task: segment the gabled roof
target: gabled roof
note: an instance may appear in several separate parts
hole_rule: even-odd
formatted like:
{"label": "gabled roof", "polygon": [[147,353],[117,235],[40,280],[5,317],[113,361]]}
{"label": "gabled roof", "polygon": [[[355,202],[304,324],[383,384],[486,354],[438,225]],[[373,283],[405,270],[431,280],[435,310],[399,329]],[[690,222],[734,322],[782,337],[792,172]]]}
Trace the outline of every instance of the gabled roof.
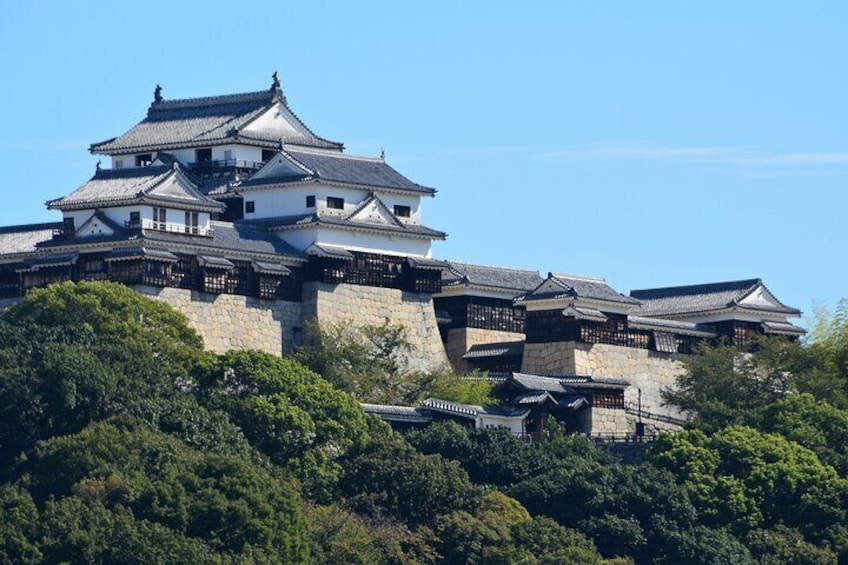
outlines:
{"label": "gabled roof", "polygon": [[0,257],[32,253],[37,252],[37,244],[49,240],[53,237],[54,231],[62,229],[63,225],[60,221],[59,222],[45,223],[0,227]]}
{"label": "gabled roof", "polygon": [[642,302],[641,316],[687,316],[725,311],[733,308],[776,313],[793,316],[800,316],[800,311],[782,303],[766,288],[761,279],[747,279],[742,280],[705,284],[648,289],[630,291],[631,296]]}
{"label": "gabled roof", "polygon": [[560,376],[527,374],[515,372],[505,382],[521,389],[531,391],[544,391],[554,394],[563,394],[574,395],[581,390],[623,390],[629,386],[629,382],[621,379],[581,376]]}
{"label": "gabled roof", "polygon": [[[84,237],[113,236],[114,234],[123,230],[123,227],[119,225],[108,217],[105,213],[98,209],[75,230],[78,237]],[[101,232],[104,226],[106,229],[105,233]],[[99,234],[94,232],[95,228],[99,230]],[[84,235],[89,231],[91,235]]]}
{"label": "gabled roof", "polygon": [[323,226],[343,229],[373,231],[405,236],[432,239],[446,239],[446,233],[420,225],[408,224],[403,224],[396,226],[355,221],[341,217],[316,214],[312,213],[253,220],[248,220],[251,224],[262,226],[271,231],[281,231]]}
{"label": "gabled roof", "polygon": [[211,211],[220,211],[224,209],[223,204],[202,194],[195,180],[183,171],[178,162],[171,165],[166,165],[120,169],[99,169],[89,181],[66,197],[48,201],[47,206],[51,209],[68,210],[115,206],[137,203],[163,204],[183,209]]}
{"label": "gabled roof", "polygon": [[461,358],[468,359],[517,356],[518,357],[522,356],[524,349],[524,341],[513,341],[511,342],[503,342],[480,344],[472,345],[466,353]]}
{"label": "gabled roof", "polygon": [[358,205],[350,213],[343,217],[344,221],[357,222],[378,225],[382,225],[399,228],[403,228],[406,225],[398,219],[388,208],[379,197],[372,193]]}
{"label": "gabled roof", "polygon": [[[119,154],[213,145],[232,142],[272,146],[278,145],[281,139],[288,143],[341,150],[344,145],[317,136],[291,111],[280,89],[275,86],[268,90],[256,92],[188,99],[166,100],[157,97],[149,108],[145,119],[119,137],[90,145],[91,153]],[[257,123],[259,119],[267,116],[259,128]]]}
{"label": "gabled roof", "polygon": [[384,158],[347,155],[337,151],[296,149],[288,146],[240,185],[240,190],[268,185],[316,180],[353,186],[368,189],[389,190],[429,195],[435,194],[435,189],[417,184],[405,177],[385,162]]}
{"label": "gabled roof", "polygon": [[538,271],[479,265],[454,261],[448,261],[448,267],[442,271],[442,286],[459,286],[464,285],[510,291],[516,294],[536,288],[543,280]]}
{"label": "gabled roof", "polygon": [[[121,229],[112,236],[98,238],[99,242],[109,241],[114,243],[127,242],[134,246],[142,245],[151,248],[167,248],[177,252],[187,252],[191,254],[224,254],[229,257],[238,256],[248,256],[268,258],[270,256],[301,262],[306,261],[306,256],[291,245],[260,227],[243,222],[234,223],[217,221],[210,221],[211,237],[197,237],[197,235],[148,229],[130,230]],[[58,238],[40,242],[39,248],[60,249],[64,247],[72,248],[79,245],[88,243],[86,238]]]}
{"label": "gabled roof", "polygon": [[548,278],[531,291],[519,297],[517,301],[526,301],[563,298],[589,299],[604,302],[609,302],[627,305],[638,305],[640,301],[619,293],[609,286],[604,279],[596,278],[581,277],[570,275],[549,273]]}

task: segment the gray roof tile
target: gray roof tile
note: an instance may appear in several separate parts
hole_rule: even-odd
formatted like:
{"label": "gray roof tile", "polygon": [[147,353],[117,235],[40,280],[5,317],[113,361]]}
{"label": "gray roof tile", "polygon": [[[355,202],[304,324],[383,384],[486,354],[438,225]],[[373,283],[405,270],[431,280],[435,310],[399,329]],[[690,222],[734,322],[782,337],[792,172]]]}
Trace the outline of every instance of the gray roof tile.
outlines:
{"label": "gray roof tile", "polygon": [[[669,316],[720,311],[734,306],[757,289],[764,286],[760,279],[746,279],[742,280],[684,286],[636,290],[631,291],[631,296],[642,302],[641,316]],[[789,315],[799,315],[800,311],[779,303],[774,307],[748,307],[754,309],[761,309]]]}
{"label": "gray roof tile", "polygon": [[270,230],[283,230],[309,226],[326,226],[364,230],[372,230],[381,232],[437,239],[446,239],[446,233],[424,226],[409,224],[404,224],[397,226],[359,222],[344,218],[314,214],[300,214],[295,215],[244,221],[257,226],[262,226]]}
{"label": "gray roof tile", "polygon": [[464,284],[513,291],[517,294],[523,291],[531,290],[537,287],[543,280],[538,271],[479,265],[448,260],[449,267],[442,272],[442,281],[444,286],[454,286]]}
{"label": "gray roof tile", "polygon": [[[112,154],[208,145],[239,139],[243,142],[256,142],[268,144],[278,144],[281,137],[288,143],[318,147],[341,148],[342,144],[324,139],[314,134],[288,107],[278,90],[272,89],[258,92],[178,100],[165,100],[151,104],[145,119],[121,136],[103,142],[92,144],[90,150],[95,153]],[[255,134],[239,132],[278,101],[282,101],[281,115],[291,127],[284,130]]]}
{"label": "gray roof tile", "polygon": [[50,240],[53,236],[54,230],[58,230],[62,228],[63,224],[60,222],[56,223],[47,223],[13,226],[0,227],[0,256],[33,253],[37,250],[37,244]]}
{"label": "gray roof tile", "polygon": [[[223,210],[223,204],[203,195],[198,188],[198,182],[183,171],[178,164],[121,169],[99,169],[90,180],[66,197],[48,201],[48,208],[55,209],[90,208],[118,205],[125,202],[138,201],[162,202],[182,207],[205,209],[212,211]],[[156,188],[175,177],[182,178],[192,190],[197,191],[197,198],[181,198],[158,194],[153,194]]]}
{"label": "gray roof tile", "polygon": [[536,300],[565,297],[581,298],[632,305],[638,305],[640,301],[617,292],[602,279],[575,276],[571,275],[549,273],[545,282],[552,281],[555,290],[542,289],[543,284],[519,298],[521,300]]}

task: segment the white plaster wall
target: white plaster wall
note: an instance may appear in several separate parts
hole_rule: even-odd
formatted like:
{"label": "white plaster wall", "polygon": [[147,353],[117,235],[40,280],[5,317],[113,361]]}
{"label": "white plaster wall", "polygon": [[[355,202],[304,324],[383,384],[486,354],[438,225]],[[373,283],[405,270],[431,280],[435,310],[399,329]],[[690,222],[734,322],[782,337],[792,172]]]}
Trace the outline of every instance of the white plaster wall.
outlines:
{"label": "white plaster wall", "polygon": [[425,257],[430,257],[430,240],[393,236],[386,234],[361,233],[324,227],[310,227],[300,229],[275,232],[276,236],[282,239],[301,251],[305,250],[313,243],[342,247],[349,250],[400,256]]}
{"label": "white plaster wall", "polygon": [[247,133],[253,132],[258,133],[273,134],[277,137],[287,137],[293,134],[297,134],[297,130],[289,124],[287,120],[282,116],[281,107],[281,103],[278,102],[251,122],[243,131]]}
{"label": "white plaster wall", "polygon": [[303,292],[305,317],[316,319],[319,324],[351,323],[355,328],[367,325],[381,325],[386,322],[403,325],[407,330],[407,338],[413,349],[406,355],[409,370],[433,370],[447,365],[448,361],[440,338],[431,296],[425,293],[414,293],[393,289],[342,284],[336,285],[312,282],[305,283]]}
{"label": "white plaster wall", "polygon": [[[140,219],[152,221],[153,217],[153,207],[146,205],[138,205],[136,206],[121,206],[105,208],[100,208],[100,211],[113,221],[122,226],[129,221],[131,212],[140,212]],[[185,226],[185,210],[173,208],[166,208],[166,219],[168,224],[172,224],[176,230],[182,231]],[[73,217],[77,230],[93,215],[94,209],[89,210],[76,210],[63,212],[63,217]],[[198,226],[203,229],[209,228],[210,214],[206,212],[199,212]]]}

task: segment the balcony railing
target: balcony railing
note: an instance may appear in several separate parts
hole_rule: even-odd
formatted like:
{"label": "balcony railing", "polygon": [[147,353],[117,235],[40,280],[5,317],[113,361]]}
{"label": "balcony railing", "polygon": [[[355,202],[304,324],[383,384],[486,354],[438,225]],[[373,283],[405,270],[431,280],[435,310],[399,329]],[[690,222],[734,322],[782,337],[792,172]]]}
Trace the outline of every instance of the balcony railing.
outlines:
{"label": "balcony railing", "polygon": [[225,159],[223,160],[217,160],[199,161],[188,163],[189,168],[194,171],[204,171],[213,169],[230,168],[256,170],[260,169],[266,162],[260,161],[255,161],[239,159]]}
{"label": "balcony railing", "polygon": [[146,229],[174,233],[178,233],[211,237],[214,235],[214,229],[210,227],[192,226],[183,223],[161,222],[155,221],[148,219],[142,219],[138,221],[128,221],[124,223],[126,229]]}

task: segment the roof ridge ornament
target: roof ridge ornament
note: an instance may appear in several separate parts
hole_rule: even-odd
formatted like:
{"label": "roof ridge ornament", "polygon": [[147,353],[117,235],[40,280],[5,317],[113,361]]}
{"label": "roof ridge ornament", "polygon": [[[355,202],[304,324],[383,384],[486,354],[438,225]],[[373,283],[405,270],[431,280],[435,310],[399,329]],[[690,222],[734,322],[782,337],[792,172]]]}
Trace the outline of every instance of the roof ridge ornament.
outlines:
{"label": "roof ridge ornament", "polygon": [[278,72],[275,70],[272,76],[273,81],[270,90],[274,95],[280,98],[283,104],[287,106],[287,100],[281,88],[281,84],[279,78]]}
{"label": "roof ridge ornament", "polygon": [[158,104],[163,102],[162,91],[162,87],[158,84],[157,84],[154,91],[154,104]]}

